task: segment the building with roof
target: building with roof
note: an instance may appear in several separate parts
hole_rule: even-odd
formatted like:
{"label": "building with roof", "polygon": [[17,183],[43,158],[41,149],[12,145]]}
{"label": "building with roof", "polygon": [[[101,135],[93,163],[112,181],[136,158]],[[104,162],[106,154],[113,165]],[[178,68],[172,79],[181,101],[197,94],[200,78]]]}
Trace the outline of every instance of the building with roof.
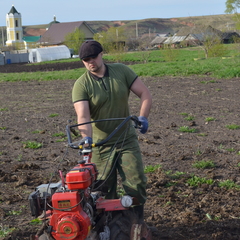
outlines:
{"label": "building with roof", "polygon": [[53,21],[46,25],[42,26],[44,28],[38,29],[29,27],[24,29],[22,25],[22,19],[21,12],[20,14],[12,4],[12,6],[9,12],[6,16],[7,39],[6,44],[8,47],[12,47],[19,50],[40,47],[43,45],[46,46],[52,46],[61,45],[64,43],[66,35],[73,32],[77,29],[81,30],[85,36],[85,40],[92,40],[94,35],[94,31],[85,21],[69,22],[61,23],[57,20],[55,15]]}
{"label": "building with roof", "polygon": [[36,36],[28,35],[24,36],[23,33],[22,18],[21,13],[19,13],[13,5],[12,6],[8,14],[6,14],[6,23],[7,37],[6,46],[21,50],[23,49],[27,49],[36,47],[37,43],[40,38],[40,35]]}
{"label": "building with roof", "polygon": [[162,48],[160,47],[162,47],[164,42],[167,38],[171,37],[171,33],[166,33],[162,34],[157,34],[153,40],[150,42],[152,43],[150,43],[152,47]]}
{"label": "building with roof", "polygon": [[77,29],[78,29],[83,32],[85,36],[85,40],[92,40],[94,35],[94,32],[90,26],[84,21],[78,21],[76,22],[52,23],[52,25],[51,23],[48,29],[41,37],[39,41],[40,44],[49,45],[60,45],[64,43],[65,39],[65,38],[68,34],[73,32]]}
{"label": "building with roof", "polygon": [[184,27],[178,30],[173,36],[163,37],[156,36],[156,37],[151,43],[152,46],[160,46],[167,45],[172,47],[181,46],[194,46],[203,44],[204,41],[210,37],[211,38],[219,39],[219,41],[225,44],[228,43],[233,43],[235,39],[240,37],[238,33],[234,32],[223,32],[210,26],[194,26],[192,27]]}
{"label": "building with roof", "polygon": [[[209,38],[209,37],[219,39],[219,41],[220,41],[225,44],[234,42],[234,38],[239,38],[239,34],[235,32],[230,31],[226,32],[223,32],[209,25],[205,25],[207,26],[202,26],[186,27],[181,29],[174,35],[176,38],[179,37],[185,38],[184,40],[190,43],[194,43],[194,45],[198,44],[202,44],[205,40]],[[177,41],[173,41],[174,43]]]}

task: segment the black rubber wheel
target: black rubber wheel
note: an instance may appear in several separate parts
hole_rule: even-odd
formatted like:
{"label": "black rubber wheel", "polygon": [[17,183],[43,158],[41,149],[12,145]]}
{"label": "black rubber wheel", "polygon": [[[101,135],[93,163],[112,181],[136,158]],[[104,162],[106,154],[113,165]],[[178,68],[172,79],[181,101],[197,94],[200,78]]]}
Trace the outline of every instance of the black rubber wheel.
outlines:
{"label": "black rubber wheel", "polygon": [[110,240],[131,240],[131,231],[132,225],[138,223],[137,217],[135,213],[129,210],[125,210],[120,212],[115,215],[108,225],[110,229]]}

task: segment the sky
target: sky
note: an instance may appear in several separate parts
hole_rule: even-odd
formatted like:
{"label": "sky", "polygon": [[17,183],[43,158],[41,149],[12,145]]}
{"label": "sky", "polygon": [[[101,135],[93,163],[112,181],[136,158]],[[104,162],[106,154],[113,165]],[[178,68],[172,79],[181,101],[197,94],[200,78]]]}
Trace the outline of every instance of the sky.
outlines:
{"label": "sky", "polygon": [[1,0],[0,7],[0,26],[6,26],[6,15],[10,10],[13,4],[19,13],[21,13],[23,27],[24,26],[46,24],[52,22],[55,15],[58,22],[87,21],[98,21],[133,20],[137,20],[151,18],[174,18],[181,17],[200,16],[225,14],[224,12],[226,8],[225,5],[226,0],[100,0],[90,0],[86,1],[78,0],[43,0],[39,1],[35,0],[30,1],[28,0]]}

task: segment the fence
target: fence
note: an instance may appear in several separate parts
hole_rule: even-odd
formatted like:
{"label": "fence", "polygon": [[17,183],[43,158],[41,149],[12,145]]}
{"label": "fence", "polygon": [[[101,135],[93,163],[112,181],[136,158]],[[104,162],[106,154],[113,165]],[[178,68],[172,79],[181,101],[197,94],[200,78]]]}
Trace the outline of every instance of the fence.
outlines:
{"label": "fence", "polygon": [[22,53],[13,53],[5,52],[5,64],[18,63],[27,63],[29,60],[29,54],[28,52]]}

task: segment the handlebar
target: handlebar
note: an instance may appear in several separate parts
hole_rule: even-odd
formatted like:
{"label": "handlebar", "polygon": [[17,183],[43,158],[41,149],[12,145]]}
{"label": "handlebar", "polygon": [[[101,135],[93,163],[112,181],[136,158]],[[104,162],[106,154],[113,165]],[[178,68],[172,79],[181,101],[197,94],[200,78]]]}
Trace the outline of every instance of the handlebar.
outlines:
{"label": "handlebar", "polygon": [[83,147],[79,145],[79,141],[75,142],[72,142],[71,132],[73,132],[76,136],[76,131],[73,129],[75,128],[82,125],[94,123],[96,122],[109,121],[123,120],[117,127],[114,131],[111,132],[107,138],[97,143],[92,144],[91,147],[94,147],[101,146],[109,141],[125,124],[131,120],[134,122],[134,126],[135,128],[139,128],[141,127],[141,123],[136,116],[132,115],[125,118],[116,118],[104,119],[86,122],[84,123],[72,125],[67,125],[66,128],[67,136],[68,140],[68,144],[71,148],[76,149],[80,149]]}

